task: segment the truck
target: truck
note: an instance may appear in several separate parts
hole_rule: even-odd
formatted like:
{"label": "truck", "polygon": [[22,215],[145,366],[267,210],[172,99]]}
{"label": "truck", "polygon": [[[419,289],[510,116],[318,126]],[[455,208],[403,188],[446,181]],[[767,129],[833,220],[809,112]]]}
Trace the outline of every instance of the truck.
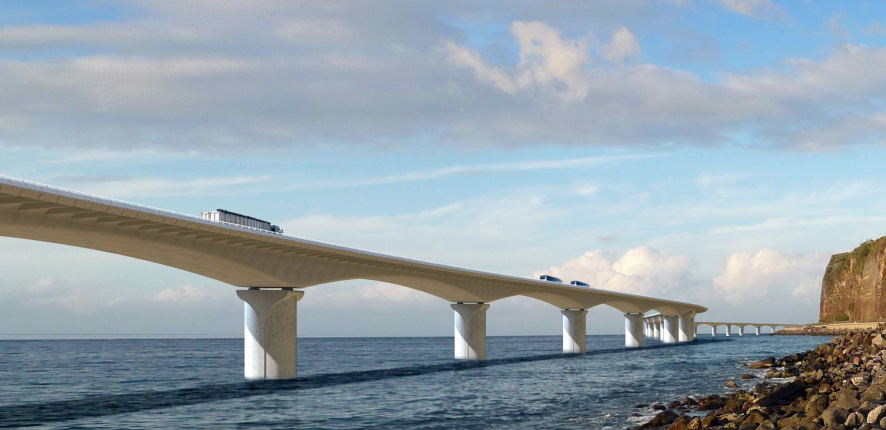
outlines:
{"label": "truck", "polygon": [[202,218],[208,220],[233,224],[268,231],[277,234],[282,234],[283,230],[278,226],[263,220],[222,209],[217,209],[216,211],[202,212]]}

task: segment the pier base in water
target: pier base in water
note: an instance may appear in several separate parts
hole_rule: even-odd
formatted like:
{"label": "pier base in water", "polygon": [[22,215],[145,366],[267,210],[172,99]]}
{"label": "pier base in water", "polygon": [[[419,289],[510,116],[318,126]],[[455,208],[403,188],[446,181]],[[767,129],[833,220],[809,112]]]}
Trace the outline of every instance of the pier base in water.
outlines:
{"label": "pier base in water", "polygon": [[304,296],[304,292],[292,290],[251,289],[237,291],[238,297],[244,301],[244,374],[247,379],[282,379],[295,378],[297,374],[297,302]]}
{"label": "pier base in water", "polygon": [[643,313],[625,313],[625,347],[642,347],[644,339],[642,334],[643,320]]}
{"label": "pier base in water", "polygon": [[582,309],[576,310],[566,309],[561,311],[563,318],[563,353],[569,353],[584,354],[586,351],[586,316],[589,311]]}
{"label": "pier base in water", "polygon": [[486,310],[491,306],[488,304],[480,303],[472,304],[458,303],[450,305],[454,311],[455,324],[454,325],[454,347],[455,351],[454,355],[456,359],[465,359],[486,360]]}

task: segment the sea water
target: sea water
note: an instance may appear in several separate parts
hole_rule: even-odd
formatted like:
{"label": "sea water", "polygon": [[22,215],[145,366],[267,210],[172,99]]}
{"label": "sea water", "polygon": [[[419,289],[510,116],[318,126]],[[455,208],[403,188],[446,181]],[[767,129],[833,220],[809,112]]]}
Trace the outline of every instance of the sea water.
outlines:
{"label": "sea water", "polygon": [[481,362],[454,361],[452,337],[412,338],[301,338],[298,343],[298,380],[248,382],[243,379],[243,339],[164,339],[14,340],[0,341],[0,428],[31,426],[38,428],[321,428],[338,429],[451,428],[474,429],[625,429],[642,423],[655,412],[639,405],[683,399],[688,396],[728,392],[723,383],[731,379],[747,390],[760,380],[741,380],[742,373],[764,374],[744,367],[748,361],[805,351],[830,338],[793,336],[701,336],[691,344],[665,345],[647,338],[645,348],[624,349],[624,336],[587,336],[587,355],[562,355],[560,336],[488,337],[488,360]]}

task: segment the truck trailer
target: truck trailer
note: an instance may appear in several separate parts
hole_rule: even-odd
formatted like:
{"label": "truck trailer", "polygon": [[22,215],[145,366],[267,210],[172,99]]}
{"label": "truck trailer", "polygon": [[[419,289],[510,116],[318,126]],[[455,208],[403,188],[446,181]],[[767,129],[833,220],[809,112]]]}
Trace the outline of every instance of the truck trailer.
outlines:
{"label": "truck trailer", "polygon": [[282,234],[283,230],[278,226],[266,221],[252,217],[229,211],[222,209],[217,209],[216,211],[202,212],[203,219],[214,221],[227,223],[249,227],[267,231],[278,234]]}

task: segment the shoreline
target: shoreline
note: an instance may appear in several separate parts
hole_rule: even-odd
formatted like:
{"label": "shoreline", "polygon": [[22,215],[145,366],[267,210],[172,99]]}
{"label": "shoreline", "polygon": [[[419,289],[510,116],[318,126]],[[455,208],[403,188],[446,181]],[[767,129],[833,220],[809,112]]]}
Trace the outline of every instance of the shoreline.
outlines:
{"label": "shoreline", "polygon": [[875,330],[883,323],[879,321],[868,321],[864,322],[822,323],[796,327],[788,327],[773,333],[771,335],[788,336],[840,336],[860,331]]}
{"label": "shoreline", "polygon": [[[742,379],[757,379],[750,370],[767,370],[764,378],[750,391],[740,389],[723,395],[713,394],[701,397],[690,397],[664,404],[655,402],[651,408],[659,411],[651,420],[632,429],[675,430],[717,429],[764,430],[788,429],[792,430],[841,429],[886,429],[886,325],[871,323],[874,327],[841,334],[829,342],[820,344],[814,349],[778,358],[770,357],[748,364],[749,374],[742,375]],[[727,388],[736,388],[735,381],[724,381]],[[788,382],[775,382],[770,379],[782,379]],[[826,328],[830,330],[842,330],[847,328]]]}

